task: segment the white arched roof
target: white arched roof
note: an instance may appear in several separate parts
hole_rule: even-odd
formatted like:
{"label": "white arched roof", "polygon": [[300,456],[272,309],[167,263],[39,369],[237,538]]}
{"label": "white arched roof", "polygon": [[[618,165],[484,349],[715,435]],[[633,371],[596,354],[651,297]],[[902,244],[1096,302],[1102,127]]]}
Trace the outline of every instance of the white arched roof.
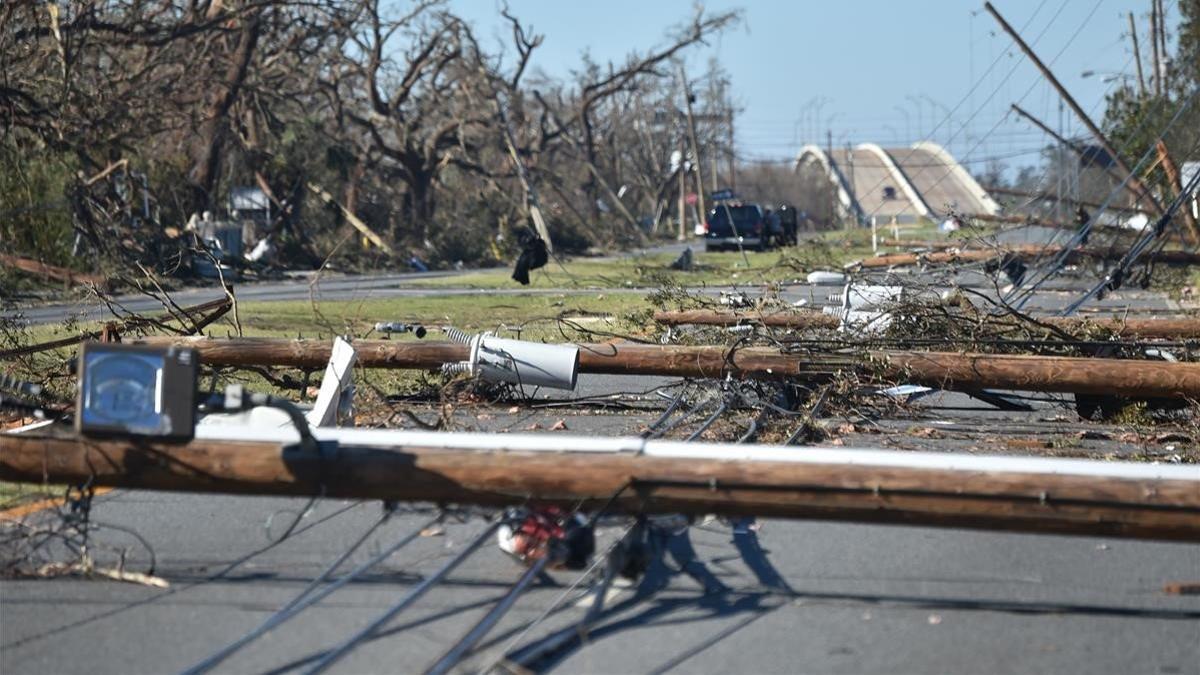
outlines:
{"label": "white arched roof", "polygon": [[915,188],[901,169],[887,152],[878,145],[871,143],[861,143],[857,148],[875,155],[887,169],[889,173],[900,187],[910,202],[920,215],[931,218],[933,217],[932,211],[922,196]]}
{"label": "white arched roof", "polygon": [[969,173],[940,145],[931,141],[921,141],[911,145],[915,149],[922,150],[934,155],[949,168],[956,180],[968,190],[977,200],[987,215],[997,215],[1000,211],[1000,207]]}
{"label": "white arched roof", "polygon": [[839,203],[846,212],[855,214],[860,221],[865,217],[863,210],[850,190],[847,182],[840,169],[832,159],[819,145],[809,144],[801,148],[797,156],[795,164],[796,170],[807,159],[814,159],[821,164],[836,186]]}

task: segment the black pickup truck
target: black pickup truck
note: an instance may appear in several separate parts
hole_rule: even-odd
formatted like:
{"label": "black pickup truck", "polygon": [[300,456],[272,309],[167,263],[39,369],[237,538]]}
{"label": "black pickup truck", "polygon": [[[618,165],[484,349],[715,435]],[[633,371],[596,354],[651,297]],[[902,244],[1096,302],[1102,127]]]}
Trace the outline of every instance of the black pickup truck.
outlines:
{"label": "black pickup truck", "polygon": [[758,204],[738,203],[740,204],[719,204],[709,212],[705,225],[705,251],[711,251],[741,247],[757,250],[765,250],[784,241],[786,235],[777,217],[764,211]]}

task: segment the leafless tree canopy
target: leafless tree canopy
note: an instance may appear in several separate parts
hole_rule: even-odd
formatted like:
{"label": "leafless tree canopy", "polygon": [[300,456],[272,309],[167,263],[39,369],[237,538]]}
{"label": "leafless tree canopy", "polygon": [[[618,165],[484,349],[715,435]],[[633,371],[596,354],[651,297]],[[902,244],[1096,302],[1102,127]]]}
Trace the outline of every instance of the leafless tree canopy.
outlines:
{"label": "leafless tree canopy", "polygon": [[[508,231],[526,225],[531,204],[540,204],[555,243],[567,249],[635,242],[664,225],[679,182],[674,180],[685,139],[677,64],[686,51],[736,22],[738,15],[696,12],[655,46],[630,53],[622,63],[598,64],[583,58],[571,78],[555,80],[530,65],[543,39],[506,8],[501,14],[509,33],[503,43],[483,37],[440,1],[419,0],[405,4],[364,0],[10,0],[0,5],[0,148],[8,175],[0,179],[0,209],[8,213],[0,238],[13,251],[70,264],[71,242],[78,237],[102,256],[168,265],[171,233],[196,212],[222,210],[231,186],[258,186],[270,197],[276,215],[270,230],[295,259],[319,260],[332,250],[365,261],[357,245],[338,247],[348,237],[347,212],[387,240],[394,251],[434,261],[480,260],[507,255]],[[728,113],[721,72],[693,73],[701,157],[725,157]],[[333,195],[340,208],[313,199],[312,185]],[[143,198],[151,217],[130,219]]]}

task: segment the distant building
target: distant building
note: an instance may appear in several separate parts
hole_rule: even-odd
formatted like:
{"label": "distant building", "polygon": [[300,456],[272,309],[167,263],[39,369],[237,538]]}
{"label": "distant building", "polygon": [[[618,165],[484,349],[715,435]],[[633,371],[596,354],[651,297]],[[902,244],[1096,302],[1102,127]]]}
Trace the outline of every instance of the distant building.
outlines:
{"label": "distant building", "polygon": [[831,198],[835,199],[838,215],[865,224],[875,217],[878,222],[912,222],[923,219],[941,222],[948,214],[971,215],[997,215],[1000,209],[999,205],[943,147],[931,142],[919,142],[910,147],[884,148],[866,142],[851,149],[835,148],[831,153],[816,145],[808,145],[801,149],[796,161],[796,172],[806,179],[815,177],[829,181]]}
{"label": "distant building", "polygon": [[[1200,161],[1184,162],[1180,170],[1181,184],[1186,187],[1200,171]],[[1194,217],[1200,218],[1200,192],[1193,192],[1191,196],[1191,207]]]}
{"label": "distant building", "polygon": [[265,224],[270,222],[271,212],[270,200],[264,191],[257,187],[235,187],[230,190],[228,205],[229,218],[236,220],[250,219]]}

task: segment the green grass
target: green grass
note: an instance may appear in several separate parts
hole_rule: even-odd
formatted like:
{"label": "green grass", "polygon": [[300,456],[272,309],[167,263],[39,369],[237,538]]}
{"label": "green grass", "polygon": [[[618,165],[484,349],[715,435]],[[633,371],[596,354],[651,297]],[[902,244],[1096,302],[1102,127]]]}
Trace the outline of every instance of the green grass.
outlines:
{"label": "green grass", "polygon": [[[561,262],[553,260],[547,266],[532,273],[530,288],[596,289],[611,288],[655,288],[666,282],[679,286],[746,285],[793,282],[816,270],[840,270],[848,263],[875,255],[869,227],[850,230],[831,230],[810,236],[796,245],[765,252],[745,251],[745,255],[738,251],[705,252],[703,240],[693,239],[689,243],[694,255],[694,269],[690,271],[671,270],[670,265],[677,255],[664,253],[600,259],[577,258]],[[417,282],[413,286],[428,288],[461,287],[483,289],[516,288],[509,268],[496,268]],[[966,239],[988,235],[993,228],[969,227],[949,235],[939,232],[935,224],[924,222],[919,225],[907,225],[898,227],[901,238],[913,241]],[[879,240],[892,238],[892,227],[878,227]],[[881,247],[878,252],[889,252],[897,249]]]}
{"label": "green grass", "polygon": [[[487,330],[509,332],[520,330],[527,337],[534,339],[558,335],[557,324],[558,317],[574,317],[586,324],[599,315],[618,317],[647,308],[649,303],[643,295],[635,293],[596,293],[508,294],[474,294],[396,297],[317,303],[298,301],[259,303],[239,303],[238,312],[245,336],[302,337],[324,338],[339,335],[367,336],[377,321],[395,321],[438,326],[449,325],[469,331]],[[207,332],[213,335],[223,336],[234,332],[234,320],[230,313]],[[408,333],[396,339],[416,339]]]}
{"label": "green grass", "polygon": [[0,511],[10,509],[28,503],[51,497],[61,496],[63,488],[59,486],[52,486],[37,484],[21,484],[0,482]]}

